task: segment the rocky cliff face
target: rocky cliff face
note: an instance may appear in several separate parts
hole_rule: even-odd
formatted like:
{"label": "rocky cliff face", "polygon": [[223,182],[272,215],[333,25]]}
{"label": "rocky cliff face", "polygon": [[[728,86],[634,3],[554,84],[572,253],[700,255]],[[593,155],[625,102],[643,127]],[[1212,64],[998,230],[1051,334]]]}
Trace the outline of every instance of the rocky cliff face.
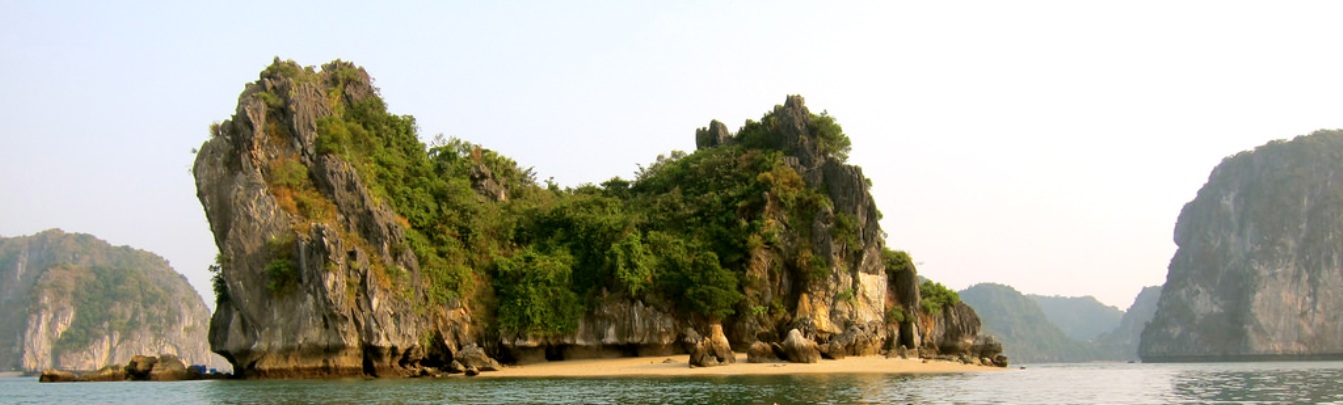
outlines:
{"label": "rocky cliff face", "polygon": [[1116,328],[1100,335],[1096,340],[1097,352],[1105,358],[1117,360],[1132,360],[1136,358],[1139,344],[1143,330],[1154,317],[1162,290],[1162,286],[1152,286],[1145,288],[1138,294],[1133,303],[1124,314]]}
{"label": "rocky cliff face", "polygon": [[[861,336],[866,343],[846,348],[849,354],[875,354],[889,335],[883,325],[888,290],[887,279],[881,257],[883,245],[876,206],[868,190],[868,181],[859,168],[846,163],[822,150],[816,125],[801,96],[791,96],[771,113],[778,132],[776,136],[786,154],[785,160],[805,181],[807,186],[821,191],[833,204],[828,207],[823,206],[813,213],[811,223],[788,223],[789,219],[767,209],[765,215],[775,215],[775,220],[788,226],[809,228],[810,238],[793,237],[777,249],[760,248],[751,253],[765,263],[796,263],[799,252],[806,251],[817,257],[825,257],[830,265],[821,281],[808,278],[804,269],[772,273],[778,274],[781,279],[747,293],[763,295],[760,302],[771,302],[774,295],[795,299],[791,317],[776,318],[774,324],[757,317],[739,317],[731,332],[740,349],[758,339],[780,340],[789,329],[796,326],[808,337],[824,342],[841,335]],[[754,266],[747,272],[766,270],[761,276],[768,277],[768,266]],[[836,229],[841,217],[847,222],[844,230]],[[854,236],[850,238],[838,237],[842,233]],[[711,123],[709,132],[716,132]]]}
{"label": "rocky cliff face", "polygon": [[[417,257],[406,248],[405,228],[386,202],[373,196],[354,166],[335,155],[317,153],[318,120],[336,115],[337,109],[373,101],[377,95],[366,72],[340,60],[324,66],[320,74],[279,60],[243,91],[234,117],[218,125],[212,138],[201,147],[193,170],[201,200],[220,251],[219,300],[208,337],[212,348],[233,363],[236,373],[250,377],[394,376],[411,373],[433,352],[430,362],[446,363],[460,346],[458,342],[478,340],[467,310],[458,305],[427,308]],[[393,287],[391,278],[409,280]]]}
{"label": "rocky cliff face", "polygon": [[1338,333],[1343,327],[1343,188],[1343,131],[1320,131],[1288,141],[1276,141],[1225,159],[1214,170],[1193,201],[1183,207],[1173,234],[1179,248],[1173,258],[1154,318],[1143,334],[1139,352],[1144,361],[1288,358],[1343,354],[1343,342]]}
{"label": "rocky cliff face", "polygon": [[[743,250],[718,253],[735,257],[743,284],[727,283],[747,298],[735,307],[704,315],[672,301],[675,297],[709,306],[732,294],[684,295],[648,273],[658,271],[641,240],[656,233],[632,222],[610,228],[618,244],[597,235],[598,246],[572,245],[623,221],[618,200],[631,193],[630,183],[615,179],[606,190],[566,191],[541,188],[510,160],[457,141],[446,141],[428,151],[415,138],[412,117],[371,118],[369,106],[384,106],[365,71],[340,60],[316,69],[278,60],[242,92],[235,116],[216,126],[212,137],[200,150],[194,170],[199,194],[220,251],[219,302],[210,327],[210,345],[248,377],[394,376],[416,374],[424,366],[448,366],[461,347],[475,343],[495,357],[518,362],[687,352],[686,341],[720,335],[740,351],[757,340],[779,342],[792,328],[828,348],[831,355],[875,354],[896,340],[910,346],[944,347],[944,340],[974,340],[979,323],[967,306],[953,322],[886,321],[891,307],[918,308],[918,279],[912,269],[888,286],[878,212],[860,168],[844,164],[847,141],[830,118],[817,118],[796,95],[774,109],[754,145],[783,153],[779,175],[798,180],[787,187],[820,203],[800,206],[790,198],[765,192],[748,195],[760,203],[729,202],[737,209],[724,214],[770,227],[771,240],[744,244]],[[739,141],[716,121],[695,134],[700,148],[732,148]],[[721,261],[695,254],[693,277],[722,281]],[[541,301],[566,306],[501,314],[500,306]],[[683,249],[692,243],[677,239],[677,230],[664,230],[661,248]],[[559,212],[562,198],[576,199],[574,211],[600,206],[600,211]],[[517,289],[491,279],[505,273],[527,286]],[[606,279],[610,267],[620,267],[620,284]],[[408,172],[400,181],[426,183],[404,187],[389,180]],[[678,187],[666,201],[681,204],[682,191]],[[471,195],[455,194],[454,184],[466,184]],[[580,307],[572,325],[561,318]],[[384,150],[403,147],[407,154],[381,154]],[[440,183],[422,180],[460,175]],[[467,170],[449,169],[469,159]],[[576,261],[595,268],[569,268]],[[753,158],[735,155],[729,161],[747,161]],[[536,215],[549,215],[544,224],[537,224]],[[384,134],[407,126],[394,138]]]}
{"label": "rocky cliff face", "polygon": [[113,364],[124,364],[134,356],[145,354],[169,354],[178,356],[187,362],[227,370],[228,364],[209,351],[206,339],[209,312],[200,297],[181,275],[172,270],[166,261],[156,255],[127,247],[114,247],[89,235],[50,230],[31,236],[0,239],[0,307],[7,308],[0,317],[0,367],[31,373],[50,368],[74,370],[92,370]]}

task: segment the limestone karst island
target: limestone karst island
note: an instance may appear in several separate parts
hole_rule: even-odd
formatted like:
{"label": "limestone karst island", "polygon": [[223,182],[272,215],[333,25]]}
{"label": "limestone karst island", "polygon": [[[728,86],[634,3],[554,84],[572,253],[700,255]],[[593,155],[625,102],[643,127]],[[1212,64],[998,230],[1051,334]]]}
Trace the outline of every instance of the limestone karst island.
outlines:
{"label": "limestone karst island", "polygon": [[1276,141],[1225,159],[1213,170],[1206,183],[1180,213],[1173,235],[1179,248],[1170,264],[1167,279],[1153,320],[1142,333],[1140,355],[1145,362],[1186,361],[1343,360],[1343,244],[1343,131],[1323,130],[1287,141]]}
{"label": "limestone karst island", "polygon": [[52,382],[198,378],[210,367],[244,378],[390,378],[460,374],[515,376],[956,371],[1007,367],[1009,353],[1016,362],[1313,360],[1343,358],[1343,243],[1343,131],[1324,131],[1272,143],[1226,158],[1182,211],[1174,228],[1176,251],[1164,285],[1145,288],[1126,312],[1091,298],[1026,295],[1006,285],[980,283],[958,293],[919,276],[910,255],[886,246],[869,178],[847,160],[851,145],[835,117],[811,112],[801,96],[791,96],[734,131],[717,120],[692,131],[697,150],[659,155],[629,178],[562,188],[507,157],[465,140],[439,137],[423,144],[413,117],[391,113],[365,70],[343,60],[312,68],[278,58],[241,92],[234,116],[213,125],[191,171],[219,253],[213,266],[214,313],[162,257],[58,229],[0,241],[0,305],[27,310],[0,313],[0,371],[50,374]]}
{"label": "limestone karst island", "polygon": [[887,355],[1005,366],[1002,344],[982,334],[976,313],[941,284],[921,282],[909,257],[884,245],[878,210],[861,169],[846,163],[849,141],[834,117],[809,111],[802,97],[792,96],[734,132],[716,120],[695,132],[697,151],[660,156],[633,177],[567,189],[536,180],[534,171],[479,145],[451,138],[421,143],[413,117],[391,113],[363,68],[338,60],[316,68],[278,59],[240,94],[235,115],[215,125],[198,154],[192,173],[219,251],[214,289],[218,299],[209,330],[209,346],[229,361],[237,375],[249,378],[404,376],[496,370],[500,363],[525,365],[562,360],[679,355],[681,367],[725,365],[736,361],[813,363],[823,358]]}
{"label": "limestone karst island", "polygon": [[[125,246],[114,246],[93,236],[52,229],[30,236],[0,237],[0,309],[0,363],[0,371],[34,374],[48,370],[104,371],[85,378],[103,380],[123,380],[128,378],[119,366],[148,361],[145,354],[177,367],[159,367],[158,379],[189,379],[187,366],[195,365],[206,371],[211,368],[227,370],[229,364],[209,350],[206,340],[211,315],[204,301],[183,276],[172,269],[166,260],[151,253]],[[52,375],[59,380],[74,380],[77,376],[69,372]],[[152,368],[146,365],[144,379]]]}

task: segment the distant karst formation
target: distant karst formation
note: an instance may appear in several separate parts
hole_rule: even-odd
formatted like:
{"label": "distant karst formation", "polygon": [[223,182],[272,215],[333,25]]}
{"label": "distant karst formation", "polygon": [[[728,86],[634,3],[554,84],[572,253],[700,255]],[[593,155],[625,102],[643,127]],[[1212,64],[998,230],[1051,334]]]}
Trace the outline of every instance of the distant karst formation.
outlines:
{"label": "distant karst formation", "polygon": [[1059,327],[1069,339],[1081,342],[1093,341],[1102,334],[1111,331],[1120,324],[1124,312],[1114,307],[1103,304],[1093,296],[1074,297],[1028,294],[1027,296],[1036,302],[1048,320]]}
{"label": "distant karst formation", "polygon": [[1059,326],[1050,321],[1035,300],[1006,285],[987,283],[982,283],[970,287],[960,292],[961,299],[977,309],[987,331],[1000,339],[1005,346],[1012,348],[1013,360],[1018,363],[1041,363],[1083,361],[1091,359],[1087,346],[1081,342],[1069,339]]}
{"label": "distant karst formation", "polygon": [[427,146],[419,141],[413,117],[390,114],[365,70],[341,60],[316,68],[278,59],[241,93],[234,117],[212,127],[211,137],[201,148],[192,172],[220,253],[215,288],[219,299],[208,336],[212,347],[243,377],[405,376],[455,369],[467,354],[521,363],[565,359],[695,352],[690,358],[720,364],[723,350],[784,343],[831,357],[896,352],[957,357],[973,362],[998,356],[1003,346],[978,333],[978,319],[968,305],[950,302],[923,310],[916,270],[885,247],[878,212],[860,168],[846,164],[850,143],[832,116],[811,113],[797,95],[733,133],[717,120],[695,132],[698,151],[661,156],[635,177],[566,189],[536,181],[534,172],[497,153],[457,139],[437,139]]}
{"label": "distant karst formation", "polygon": [[1154,316],[1163,286],[1150,286],[1143,289],[1135,298],[1133,303],[1124,313],[1118,326],[1114,329],[1102,334],[1095,339],[1095,349],[1098,354],[1099,358],[1117,360],[1130,361],[1138,359],[1138,349],[1142,332]]}
{"label": "distant karst formation", "polygon": [[1096,301],[1094,297],[1066,297],[1023,294],[1008,285],[981,283],[959,292],[962,299],[979,310],[985,332],[998,337],[1005,346],[1012,348],[1014,362],[1022,363],[1109,361],[1127,361],[1136,359],[1139,337],[1144,327],[1154,314],[1161,287],[1157,286],[1144,288],[1127,311],[1122,312]]}
{"label": "distant karst formation", "polygon": [[1195,198],[1183,207],[1173,233],[1178,249],[1170,263],[1167,278],[1154,319],[1141,336],[1140,354],[1144,362],[1185,361],[1227,361],[1343,358],[1343,244],[1343,131],[1323,130],[1287,141],[1279,140],[1227,158],[1215,168]]}
{"label": "distant karst formation", "polygon": [[209,312],[202,299],[181,274],[174,271],[165,260],[151,253],[123,246],[115,247],[90,235],[65,232],[53,229],[30,236],[0,238],[0,309],[0,365],[3,369],[34,373],[50,368],[73,370],[95,370],[105,366],[126,364],[133,356],[144,354],[175,354],[187,363],[227,369],[227,362],[210,352],[206,340]]}

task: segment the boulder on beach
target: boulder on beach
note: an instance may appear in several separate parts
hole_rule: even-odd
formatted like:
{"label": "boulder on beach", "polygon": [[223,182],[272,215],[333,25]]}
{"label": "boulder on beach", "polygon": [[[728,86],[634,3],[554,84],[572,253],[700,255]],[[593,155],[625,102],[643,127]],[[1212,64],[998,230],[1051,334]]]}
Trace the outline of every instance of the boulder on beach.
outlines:
{"label": "boulder on beach", "polygon": [[709,336],[701,338],[699,342],[695,345],[690,355],[690,367],[709,367],[729,364],[735,362],[735,354],[732,352],[730,344],[723,332],[721,324],[715,324],[710,327]]}
{"label": "boulder on beach", "polygon": [[152,381],[180,381],[190,379],[190,373],[186,366],[177,356],[171,355],[161,355],[149,372],[148,379]]}
{"label": "boulder on beach", "polygon": [[784,353],[785,360],[795,363],[817,363],[820,359],[820,352],[816,343],[810,339],[803,337],[802,333],[797,329],[792,329],[780,346]]}
{"label": "boulder on beach", "polygon": [[468,375],[471,368],[475,368],[479,371],[498,371],[501,367],[498,361],[488,356],[482,348],[475,344],[468,344],[459,351],[455,357],[455,361],[468,370]]}
{"label": "boulder on beach", "polygon": [[782,361],[776,354],[773,348],[770,344],[756,340],[747,350],[747,363],[774,363]]}

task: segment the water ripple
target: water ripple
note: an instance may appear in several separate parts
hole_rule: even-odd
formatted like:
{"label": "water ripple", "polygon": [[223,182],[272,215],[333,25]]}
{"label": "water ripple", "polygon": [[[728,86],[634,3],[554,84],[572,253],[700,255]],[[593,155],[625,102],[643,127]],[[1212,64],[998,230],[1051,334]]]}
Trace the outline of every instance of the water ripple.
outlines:
{"label": "water ripple", "polygon": [[630,378],[447,379],[435,380],[257,381],[211,381],[164,383],[39,384],[32,378],[0,378],[0,404],[124,403],[129,404],[158,403],[266,404],[279,403],[402,403],[406,404],[477,403],[560,404],[791,404],[905,404],[1245,404],[1316,403],[1343,404],[1343,362],[1302,362],[1290,363],[1141,364],[1076,364],[1036,365],[999,372],[931,375],[875,375],[853,374],[818,375]]}

